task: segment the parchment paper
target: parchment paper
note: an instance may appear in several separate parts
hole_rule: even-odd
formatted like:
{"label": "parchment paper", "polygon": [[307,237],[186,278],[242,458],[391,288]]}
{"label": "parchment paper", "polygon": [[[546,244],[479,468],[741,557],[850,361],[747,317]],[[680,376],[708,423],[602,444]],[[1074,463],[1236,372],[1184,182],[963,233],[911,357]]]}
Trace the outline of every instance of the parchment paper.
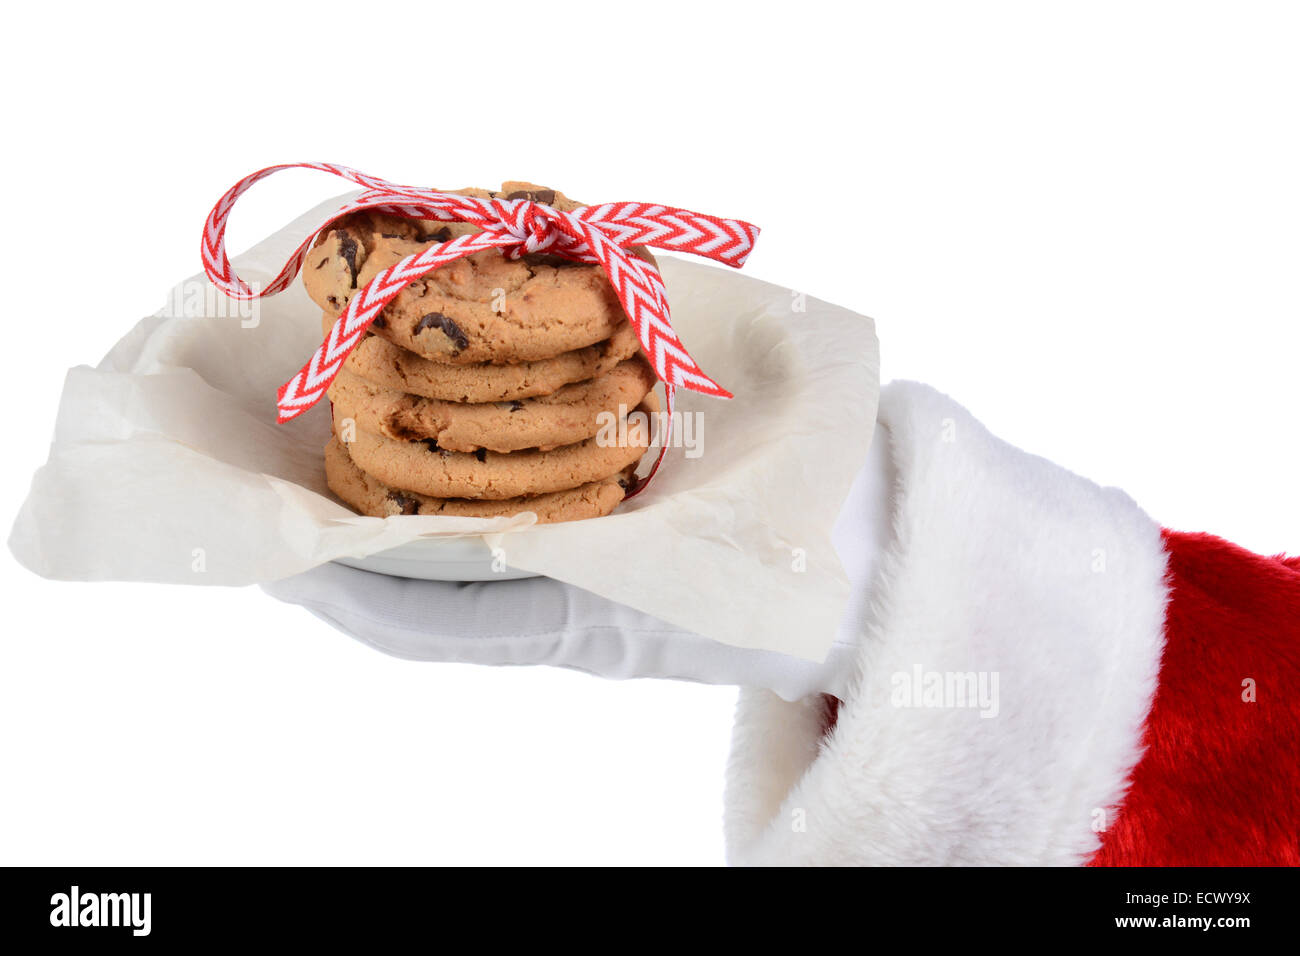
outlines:
{"label": "parchment paper", "polygon": [[[563,580],[725,643],[823,659],[847,600],[847,583],[830,541],[831,526],[871,440],[878,396],[878,348],[871,319],[726,269],[660,254],[676,329],[702,367],[737,396],[726,402],[678,390],[680,411],[702,415],[697,457],[673,447],[651,488],[604,519],[536,526],[531,518],[359,517],[332,497],[325,484],[321,453],[330,433],[327,401],[287,425],[275,424],[275,391],[320,343],[319,312],[299,286],[259,302],[256,326],[197,276],[168,296],[173,306],[137,324],[95,368],[78,366],[67,373],[49,462],[37,472],[9,539],[18,561],[42,576],[70,580],[128,580],[216,585],[245,585],[284,578],[341,556],[365,556],[422,536],[490,532],[510,565]],[[235,259],[241,276],[265,283],[336,201],[332,199]]]}

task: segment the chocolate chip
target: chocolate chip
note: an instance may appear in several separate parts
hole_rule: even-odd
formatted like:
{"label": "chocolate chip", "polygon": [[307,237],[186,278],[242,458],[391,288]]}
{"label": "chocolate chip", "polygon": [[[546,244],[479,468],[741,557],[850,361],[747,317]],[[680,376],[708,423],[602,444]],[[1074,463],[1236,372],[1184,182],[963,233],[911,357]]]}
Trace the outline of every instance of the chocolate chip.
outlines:
{"label": "chocolate chip", "polygon": [[478,461],[485,462],[487,457],[487,450],[484,448],[480,448],[473,452]]}
{"label": "chocolate chip", "polygon": [[425,237],[423,241],[447,242],[451,237],[451,232],[449,227],[445,226],[435,232]]}
{"label": "chocolate chip", "polygon": [[392,239],[402,239],[407,237],[400,234],[388,233],[381,233],[381,238]]}
{"label": "chocolate chip", "polygon": [[356,260],[358,245],[356,239],[345,233],[341,233],[339,239],[340,246],[339,253],[347,263],[351,276],[351,287],[356,288],[358,269]]}
{"label": "chocolate chip", "polygon": [[524,408],[524,404],[520,401],[516,400],[511,402],[510,412],[512,413],[520,410]]}
{"label": "chocolate chip", "polygon": [[591,264],[559,255],[540,253],[523,255],[522,261],[529,266],[547,266],[557,269],[588,266]]}
{"label": "chocolate chip", "polygon": [[435,452],[442,451],[436,439],[422,439],[423,443],[427,445],[430,452]]}
{"label": "chocolate chip", "polygon": [[434,312],[425,315],[417,323],[413,330],[413,334],[417,335],[427,329],[437,329],[442,331],[452,342],[457,353],[468,347],[469,343],[468,337],[453,320],[441,313]]}
{"label": "chocolate chip", "polygon": [[400,510],[400,514],[405,515],[414,515],[418,513],[419,502],[414,499],[396,492],[391,492],[388,497]]}
{"label": "chocolate chip", "polygon": [[522,190],[512,192],[506,196],[506,200],[517,200],[522,199],[544,204],[553,204],[556,197],[555,191],[551,189],[542,189],[538,190]]}
{"label": "chocolate chip", "polygon": [[387,328],[387,321],[383,316],[379,316],[372,321],[372,325],[376,327],[383,328]]}

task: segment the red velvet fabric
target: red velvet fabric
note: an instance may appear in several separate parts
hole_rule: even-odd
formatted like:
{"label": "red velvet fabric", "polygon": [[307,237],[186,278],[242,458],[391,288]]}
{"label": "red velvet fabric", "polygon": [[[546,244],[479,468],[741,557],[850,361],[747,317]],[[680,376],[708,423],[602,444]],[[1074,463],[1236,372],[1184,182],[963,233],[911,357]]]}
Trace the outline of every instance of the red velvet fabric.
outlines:
{"label": "red velvet fabric", "polygon": [[1158,688],[1144,733],[1145,752],[1132,775],[1132,786],[1091,864],[1114,866],[1153,865],[1300,865],[1300,559],[1257,556],[1214,536],[1165,531],[1170,599]]}

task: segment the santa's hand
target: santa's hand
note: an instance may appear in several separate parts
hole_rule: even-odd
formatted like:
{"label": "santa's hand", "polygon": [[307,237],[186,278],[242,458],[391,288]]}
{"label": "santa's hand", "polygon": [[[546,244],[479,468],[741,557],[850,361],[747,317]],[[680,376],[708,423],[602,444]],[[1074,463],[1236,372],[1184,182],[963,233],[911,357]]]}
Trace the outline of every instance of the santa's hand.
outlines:
{"label": "santa's hand", "polygon": [[877,435],[867,462],[855,483],[834,530],[834,539],[852,586],[852,598],[834,644],[825,662],[810,662],[778,653],[727,646],[577,588],[549,578],[463,583],[411,580],[330,564],[263,587],[275,598],[303,606],[338,629],[382,651],[407,659],[494,665],[542,664],[572,668],[608,678],[653,677],[768,688],[790,701],[818,692],[842,695],[855,657],[869,580],[889,522],[887,442]]}

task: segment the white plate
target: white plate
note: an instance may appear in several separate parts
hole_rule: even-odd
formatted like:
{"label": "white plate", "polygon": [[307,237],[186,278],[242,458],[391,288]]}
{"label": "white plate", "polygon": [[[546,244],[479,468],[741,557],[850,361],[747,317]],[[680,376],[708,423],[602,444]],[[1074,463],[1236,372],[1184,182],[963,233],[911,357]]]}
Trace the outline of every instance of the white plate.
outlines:
{"label": "white plate", "polygon": [[480,536],[425,538],[413,540],[397,547],[361,558],[344,557],[336,559],[336,563],[363,570],[412,579],[446,581],[473,581],[512,580],[539,576],[534,572],[506,567],[496,571],[492,552]]}

